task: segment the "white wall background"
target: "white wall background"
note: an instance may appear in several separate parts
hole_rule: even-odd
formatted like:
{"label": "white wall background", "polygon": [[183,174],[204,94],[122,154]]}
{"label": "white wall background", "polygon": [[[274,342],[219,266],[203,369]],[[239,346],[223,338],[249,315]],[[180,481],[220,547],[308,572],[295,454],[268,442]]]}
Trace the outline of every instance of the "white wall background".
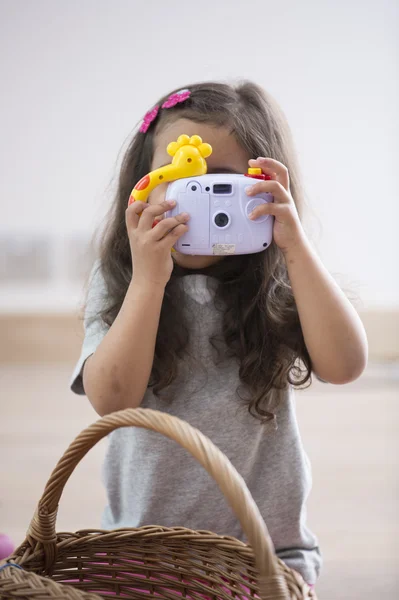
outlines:
{"label": "white wall background", "polygon": [[110,186],[121,146],[137,122],[159,96],[173,87],[204,79],[252,78],[265,87],[279,100],[292,126],[303,171],[308,196],[316,216],[314,236],[327,267],[360,295],[365,308],[386,308],[399,306],[399,285],[396,273],[398,212],[398,81],[397,70],[398,4],[394,0],[364,1],[278,0],[225,1],[99,0],[0,0],[0,168],[0,237],[16,239],[16,246],[34,234],[51,239],[52,280],[41,283],[2,283],[0,310],[30,309],[61,310],[75,306],[80,289],[67,265],[71,250],[88,238],[103,216],[110,200]]}

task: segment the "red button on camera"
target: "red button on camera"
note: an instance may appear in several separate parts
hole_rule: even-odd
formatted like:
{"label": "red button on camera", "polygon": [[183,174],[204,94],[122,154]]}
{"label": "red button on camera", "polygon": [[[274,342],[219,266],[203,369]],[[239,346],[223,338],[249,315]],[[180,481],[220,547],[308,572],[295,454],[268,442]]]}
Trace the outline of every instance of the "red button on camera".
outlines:
{"label": "red button on camera", "polygon": [[264,174],[260,168],[249,168],[247,173],[244,175],[247,177],[256,179],[261,180],[271,180],[271,176]]}

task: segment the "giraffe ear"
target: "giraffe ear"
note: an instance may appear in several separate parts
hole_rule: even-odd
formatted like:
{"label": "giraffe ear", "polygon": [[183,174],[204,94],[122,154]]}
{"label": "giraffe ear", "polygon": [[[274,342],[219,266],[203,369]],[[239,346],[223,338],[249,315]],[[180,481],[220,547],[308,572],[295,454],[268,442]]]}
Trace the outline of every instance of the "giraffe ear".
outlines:
{"label": "giraffe ear", "polygon": [[197,135],[193,135],[189,140],[189,144],[193,146],[199,147],[200,146],[202,142],[202,138],[201,137]]}
{"label": "giraffe ear", "polygon": [[168,144],[167,149],[167,153],[171,156],[173,157],[178,149],[178,147],[179,147],[177,142],[172,142]]}
{"label": "giraffe ear", "polygon": [[174,156],[179,148],[190,144],[190,139],[188,135],[184,134],[183,134],[178,137],[177,142],[171,142],[167,147],[167,151],[170,156]]}
{"label": "giraffe ear", "polygon": [[180,147],[191,144],[190,143],[190,138],[188,135],[184,134],[183,134],[178,137],[177,142],[179,146]]}
{"label": "giraffe ear", "polygon": [[202,143],[198,148],[198,149],[203,157],[205,158],[209,157],[212,153],[212,149],[211,145],[206,143]]}

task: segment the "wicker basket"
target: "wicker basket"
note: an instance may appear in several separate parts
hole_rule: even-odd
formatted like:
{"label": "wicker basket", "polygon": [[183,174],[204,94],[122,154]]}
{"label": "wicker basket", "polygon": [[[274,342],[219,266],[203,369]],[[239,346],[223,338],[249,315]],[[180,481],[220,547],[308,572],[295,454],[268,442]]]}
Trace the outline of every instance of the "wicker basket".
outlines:
{"label": "wicker basket", "polygon": [[[183,597],[192,600],[246,600],[257,596],[263,600],[313,600],[317,597],[300,576],[276,558],[266,526],[244,481],[223,453],[198,431],[179,419],[156,411],[141,409],[131,409],[106,416],[82,432],[70,446],[53,471],[32,520],[25,540],[10,558],[0,563],[0,598],[48,600],[52,599],[97,600],[104,597],[131,598],[138,600],[179,600]],[[249,545],[230,537],[222,537],[208,531],[192,531],[181,527],[167,528],[156,526],[108,531],[84,530],[73,533],[56,533],[55,529],[58,504],[64,487],[75,467],[96,442],[118,427],[141,427],[158,432],[176,441],[193,455],[215,480],[236,514],[249,541]]]}

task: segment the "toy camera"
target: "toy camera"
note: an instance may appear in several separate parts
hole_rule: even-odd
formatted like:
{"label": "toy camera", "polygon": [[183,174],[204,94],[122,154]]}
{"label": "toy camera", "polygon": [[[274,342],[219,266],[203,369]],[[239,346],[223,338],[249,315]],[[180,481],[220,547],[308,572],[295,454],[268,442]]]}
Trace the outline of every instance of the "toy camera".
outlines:
{"label": "toy camera", "polygon": [[174,248],[182,254],[203,255],[249,254],[259,252],[267,248],[271,244],[274,216],[264,215],[253,221],[248,217],[256,206],[273,201],[272,194],[266,193],[249,197],[245,191],[253,182],[249,178],[262,179],[271,179],[262,173],[261,169],[249,169],[247,174],[207,174],[207,164],[205,159],[212,153],[212,148],[197,135],[191,136],[181,135],[176,142],[171,142],[167,148],[168,154],[173,157],[172,162],[145,175],[136,185],[130,194],[129,203],[139,201],[146,202],[151,191],[160,184],[171,181],[167,189],[166,200],[175,200],[177,205],[164,216],[169,217],[185,211],[190,215],[189,231],[179,239]]}
{"label": "toy camera", "polygon": [[209,174],[196,177],[191,177],[177,180],[169,184],[166,195],[166,200],[176,200],[176,206],[164,216],[169,217],[186,211],[190,216],[189,231],[178,240],[174,249],[183,254],[204,255],[247,254],[259,252],[267,248],[272,241],[273,217],[268,215],[261,216],[254,221],[250,220],[249,215],[256,206],[273,201],[272,195],[266,193],[251,197],[246,194],[246,190],[253,182],[248,177],[238,174]]}

